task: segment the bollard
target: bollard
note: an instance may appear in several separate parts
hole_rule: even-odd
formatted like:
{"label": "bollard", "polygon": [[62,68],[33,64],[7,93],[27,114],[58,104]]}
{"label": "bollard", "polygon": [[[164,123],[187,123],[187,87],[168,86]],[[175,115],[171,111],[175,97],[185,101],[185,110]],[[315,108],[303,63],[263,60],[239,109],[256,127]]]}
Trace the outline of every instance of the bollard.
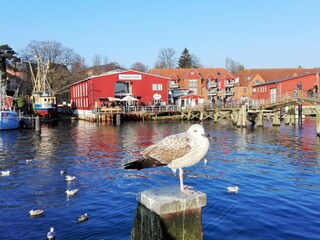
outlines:
{"label": "bollard", "polygon": [[41,132],[41,129],[40,118],[38,115],[35,119],[35,131],[37,132]]}
{"label": "bollard", "polygon": [[203,239],[202,226],[202,221],[201,208],[206,205],[206,194],[198,191],[194,191],[191,193],[182,193],[178,187],[164,187],[147,190],[139,194],[137,198],[138,202],[138,205],[130,239],[134,240],[147,239],[159,240],[162,239],[176,239],[193,240]]}

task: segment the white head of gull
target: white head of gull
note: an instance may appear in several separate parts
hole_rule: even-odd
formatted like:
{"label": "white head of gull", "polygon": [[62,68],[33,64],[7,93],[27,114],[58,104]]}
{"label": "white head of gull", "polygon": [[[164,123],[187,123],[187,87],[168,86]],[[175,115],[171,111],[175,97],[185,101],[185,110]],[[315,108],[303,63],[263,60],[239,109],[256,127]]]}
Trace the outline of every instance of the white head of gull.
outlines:
{"label": "white head of gull", "polygon": [[159,142],[148,147],[141,152],[143,158],[126,164],[124,165],[124,169],[138,169],[149,168],[161,166],[166,166],[170,168],[174,171],[179,168],[180,188],[181,192],[185,192],[189,189],[185,189],[183,182],[183,168],[192,166],[194,165],[204,158],[209,148],[209,142],[208,135],[200,124],[192,124],[186,132],[181,133],[168,136],[161,140]]}
{"label": "white head of gull", "polygon": [[232,186],[228,187],[227,186],[227,191],[230,193],[237,193],[239,189],[239,187],[238,186],[230,187]]}
{"label": "white head of gull", "polygon": [[54,229],[55,228],[51,227],[49,232],[47,234],[47,239],[50,240],[54,240],[56,236],[55,231],[54,233]]}
{"label": "white head of gull", "polygon": [[75,195],[79,190],[78,189],[74,189],[72,190],[66,190],[65,193],[69,196]]}
{"label": "white head of gull", "polygon": [[2,176],[9,176],[10,175],[10,171],[8,170],[6,171],[1,171],[0,174]]}
{"label": "white head of gull", "polygon": [[44,210],[42,209],[39,209],[35,210],[30,210],[29,213],[30,216],[42,216],[44,212]]}
{"label": "white head of gull", "polygon": [[88,220],[89,218],[88,214],[86,213],[77,217],[77,222],[78,224]]}
{"label": "white head of gull", "polygon": [[65,180],[68,181],[72,181],[76,179],[76,177],[74,176],[66,175]]}

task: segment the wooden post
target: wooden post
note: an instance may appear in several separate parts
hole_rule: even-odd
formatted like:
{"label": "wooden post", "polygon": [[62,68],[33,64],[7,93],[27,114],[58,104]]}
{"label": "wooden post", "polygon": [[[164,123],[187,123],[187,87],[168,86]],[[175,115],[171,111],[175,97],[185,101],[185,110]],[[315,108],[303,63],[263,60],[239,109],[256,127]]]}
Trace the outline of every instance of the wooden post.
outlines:
{"label": "wooden post", "polygon": [[261,109],[258,114],[257,122],[256,126],[257,124],[257,127],[263,127],[263,110]]}
{"label": "wooden post", "polygon": [[239,111],[237,125],[238,129],[240,127],[246,127],[246,122],[247,118],[246,113],[246,107],[244,104]]}
{"label": "wooden post", "polygon": [[41,131],[41,125],[40,118],[38,115],[35,119],[35,131],[40,133]]}
{"label": "wooden post", "polygon": [[302,126],[302,103],[299,103],[298,106],[298,125],[301,126]]}
{"label": "wooden post", "polygon": [[276,111],[275,113],[274,111],[273,122],[273,126],[280,126],[280,115],[278,111]]}
{"label": "wooden post", "polygon": [[317,136],[320,137],[320,107],[318,104],[316,107],[316,124]]}
{"label": "wooden post", "polygon": [[203,239],[202,228],[202,223],[201,208],[206,205],[206,194],[196,191],[189,193],[182,193],[178,187],[164,187],[147,190],[139,194],[137,198],[138,202],[137,210],[132,230],[130,239],[135,240],[147,239],[158,240],[162,239],[191,240]]}

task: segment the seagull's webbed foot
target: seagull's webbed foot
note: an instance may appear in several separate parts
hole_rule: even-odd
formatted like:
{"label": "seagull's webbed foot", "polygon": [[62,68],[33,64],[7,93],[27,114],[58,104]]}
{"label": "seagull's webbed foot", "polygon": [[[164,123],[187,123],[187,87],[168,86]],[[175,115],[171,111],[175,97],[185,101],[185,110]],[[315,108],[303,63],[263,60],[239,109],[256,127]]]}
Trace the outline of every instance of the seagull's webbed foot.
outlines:
{"label": "seagull's webbed foot", "polygon": [[185,185],[181,188],[180,189],[182,193],[190,194],[195,192],[193,189],[193,187]]}

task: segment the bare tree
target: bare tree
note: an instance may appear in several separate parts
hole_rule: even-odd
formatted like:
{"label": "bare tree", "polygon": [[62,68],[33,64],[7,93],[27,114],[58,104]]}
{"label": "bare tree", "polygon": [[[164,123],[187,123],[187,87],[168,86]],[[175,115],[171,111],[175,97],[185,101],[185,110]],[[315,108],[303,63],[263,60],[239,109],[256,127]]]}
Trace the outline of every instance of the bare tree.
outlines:
{"label": "bare tree", "polygon": [[104,55],[103,60],[104,65],[107,65],[109,62],[109,60],[107,56],[105,56]]}
{"label": "bare tree", "polygon": [[22,58],[26,61],[34,64],[38,58],[44,64],[49,63],[49,70],[47,76],[49,84],[51,88],[55,95],[59,95],[64,93],[69,90],[67,86],[69,85],[72,78],[69,70],[74,62],[79,56],[75,54],[73,50],[69,48],[63,47],[60,42],[52,41],[31,41],[27,46],[21,53]]}
{"label": "bare tree", "polygon": [[71,69],[70,69],[72,77],[72,82],[76,82],[81,80],[85,78],[86,78],[87,75],[86,74],[87,68],[85,64],[85,59],[83,58],[79,55],[77,55],[72,65],[71,64]]}
{"label": "bare tree", "polygon": [[93,66],[92,71],[93,69],[93,75],[95,75],[99,73],[101,64],[102,58],[100,54],[95,54],[92,60]]}
{"label": "bare tree", "polygon": [[243,65],[236,61],[228,57],[226,59],[226,69],[229,71],[234,74],[241,70],[244,70],[245,69],[244,65]]}
{"label": "bare tree", "polygon": [[193,68],[201,68],[202,66],[200,63],[200,61],[198,57],[196,55],[192,54],[191,55],[191,64]]}
{"label": "bare tree", "polygon": [[143,64],[139,62],[137,62],[131,65],[131,67],[132,70],[143,72],[147,72],[148,70],[148,66]]}
{"label": "bare tree", "polygon": [[161,49],[159,52],[157,61],[155,65],[155,68],[174,68],[176,64],[176,60],[177,62],[175,55],[176,53],[174,49],[172,48],[163,48],[165,49]]}

